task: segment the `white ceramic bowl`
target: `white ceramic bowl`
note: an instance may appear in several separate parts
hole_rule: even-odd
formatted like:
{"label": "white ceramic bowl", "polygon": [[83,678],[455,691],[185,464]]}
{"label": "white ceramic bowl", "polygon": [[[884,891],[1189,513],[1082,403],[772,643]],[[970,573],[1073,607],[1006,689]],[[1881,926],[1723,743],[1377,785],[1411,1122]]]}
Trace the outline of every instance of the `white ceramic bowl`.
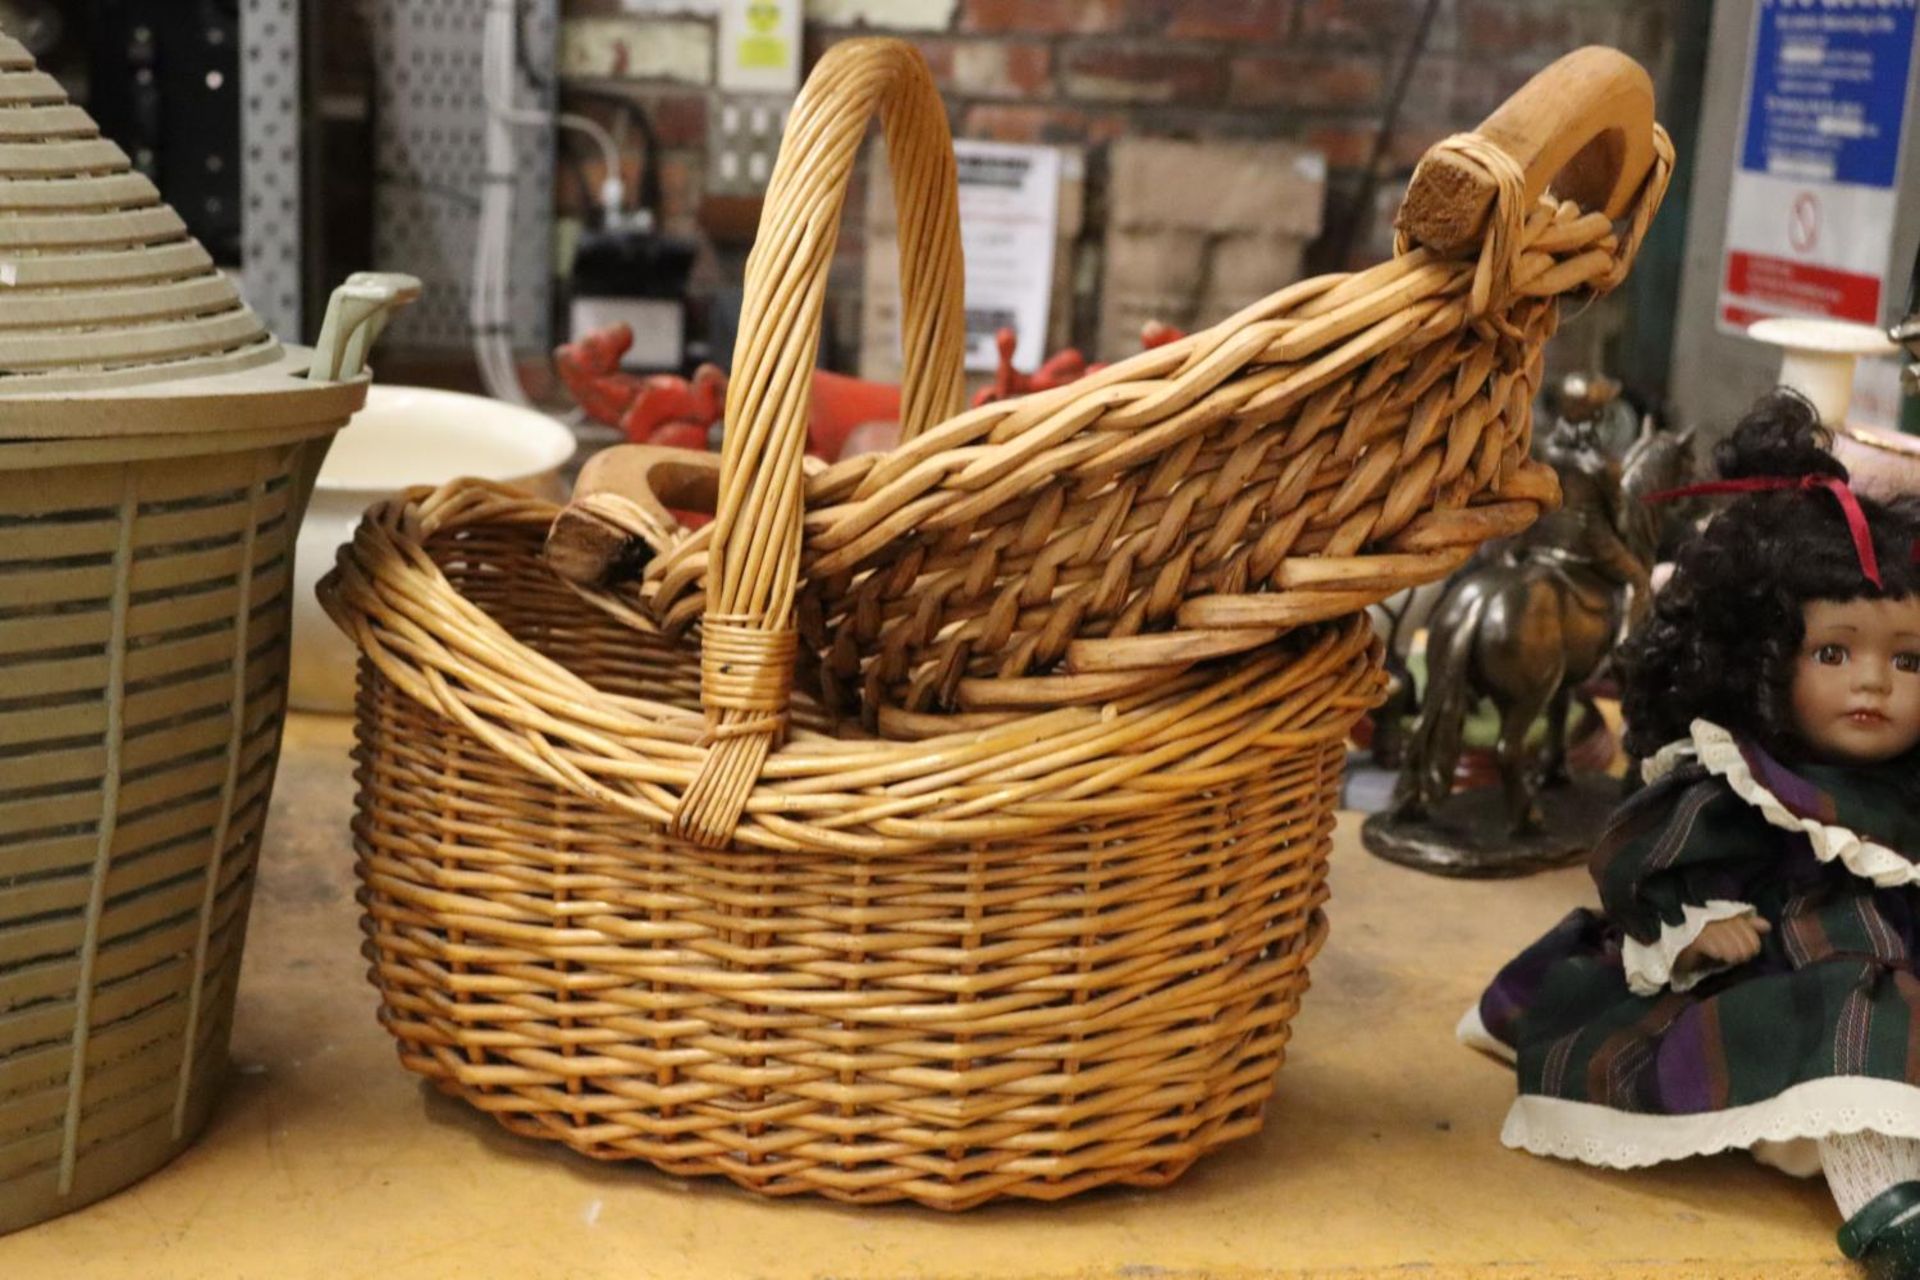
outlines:
{"label": "white ceramic bowl", "polygon": [[543,497],[563,500],[566,488],[559,472],[575,452],[575,438],[564,425],[537,411],[478,396],[434,389],[376,384],[370,387],[365,407],[339,432],[321,469],[307,517],[297,539],[289,705],[307,711],[351,712],[358,652],[321,611],[314,590],[317,580],[334,565],[337,548],[349,540],[363,513],[371,505],[413,485],[436,485],[466,475],[511,484]]}

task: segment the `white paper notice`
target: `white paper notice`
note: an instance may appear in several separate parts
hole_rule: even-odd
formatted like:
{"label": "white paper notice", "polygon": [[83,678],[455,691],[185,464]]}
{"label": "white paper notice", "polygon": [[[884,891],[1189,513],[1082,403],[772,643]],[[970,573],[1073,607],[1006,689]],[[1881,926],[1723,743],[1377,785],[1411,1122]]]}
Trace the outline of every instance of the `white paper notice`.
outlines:
{"label": "white paper notice", "polygon": [[1014,364],[1029,373],[1044,360],[1051,296],[1060,174],[1060,153],[1053,148],[956,140],[960,218],[965,261],[966,369],[989,372],[999,365],[995,336],[1003,326],[1016,334]]}
{"label": "white paper notice", "polygon": [[1902,164],[1905,104],[1915,42],[1917,0],[1757,0],[1749,56],[1743,126],[1730,191],[1718,321],[1722,331],[1742,333],[1756,320],[1780,315],[1825,317],[1878,326],[1882,322]]}

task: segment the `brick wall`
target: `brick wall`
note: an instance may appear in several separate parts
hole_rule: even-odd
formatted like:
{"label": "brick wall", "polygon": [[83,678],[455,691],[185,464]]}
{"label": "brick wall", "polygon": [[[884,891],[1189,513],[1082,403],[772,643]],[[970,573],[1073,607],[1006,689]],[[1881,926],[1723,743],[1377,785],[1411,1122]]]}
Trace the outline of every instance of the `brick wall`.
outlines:
{"label": "brick wall", "polygon": [[[1427,0],[806,0],[808,61],[833,41],[879,31],[910,39],[923,50],[949,104],[955,134],[997,140],[1071,145],[1093,151],[1123,135],[1200,139],[1275,138],[1305,143],[1323,152],[1329,165],[1324,226],[1335,232],[1349,216],[1362,169],[1371,153],[1384,100]],[[1476,123],[1542,64],[1583,43],[1610,43],[1640,59],[1661,79],[1668,32],[1660,0],[1441,0],[1428,44],[1406,99],[1370,236],[1355,247],[1356,261],[1384,254],[1397,190],[1419,153],[1442,136]],[[563,81],[629,94],[648,105],[661,138],[661,171],[668,224],[691,229],[700,206],[705,171],[704,140],[717,92],[711,86],[714,38],[713,0],[563,0],[567,30],[594,40],[576,44]],[[856,215],[849,218],[830,308],[835,359],[856,349],[860,248]],[[1086,234],[1098,237],[1100,208],[1096,189]],[[562,205],[574,199],[563,179]]]}

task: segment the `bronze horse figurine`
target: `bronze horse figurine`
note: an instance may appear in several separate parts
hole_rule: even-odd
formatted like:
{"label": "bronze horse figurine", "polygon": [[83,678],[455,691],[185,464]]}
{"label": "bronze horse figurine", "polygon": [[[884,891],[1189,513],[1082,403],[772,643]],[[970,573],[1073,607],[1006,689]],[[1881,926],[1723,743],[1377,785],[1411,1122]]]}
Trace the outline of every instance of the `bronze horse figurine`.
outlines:
{"label": "bronze horse figurine", "polygon": [[[1561,476],[1566,504],[1527,533],[1474,559],[1451,578],[1428,623],[1427,680],[1417,722],[1408,738],[1390,813],[1397,820],[1417,821],[1452,790],[1465,720],[1482,696],[1491,699],[1500,714],[1497,755],[1511,834],[1522,836],[1542,829],[1539,789],[1566,782],[1567,724],[1575,691],[1599,671],[1619,638],[1649,607],[1651,568],[1688,513],[1677,510],[1657,513],[1644,504],[1646,495],[1686,483],[1692,472],[1692,433],[1659,432],[1648,417],[1618,465],[1600,450],[1589,424],[1561,419],[1544,452]],[[1548,718],[1546,747],[1537,779],[1527,749],[1527,734],[1543,714]]]}

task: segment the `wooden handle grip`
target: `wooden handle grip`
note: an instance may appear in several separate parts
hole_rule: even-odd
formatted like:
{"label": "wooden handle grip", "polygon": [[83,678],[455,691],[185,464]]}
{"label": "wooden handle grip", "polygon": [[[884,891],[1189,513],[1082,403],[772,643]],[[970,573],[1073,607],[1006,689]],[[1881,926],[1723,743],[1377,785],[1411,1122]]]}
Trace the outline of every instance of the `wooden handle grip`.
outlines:
{"label": "wooden handle grip", "polygon": [[[1524,174],[1522,194],[1529,201],[1550,189],[1586,209],[1617,218],[1626,212],[1655,160],[1654,96],[1651,78],[1637,62],[1614,49],[1591,45],[1568,54],[1537,74],[1480,125],[1476,132],[1517,161]],[[1445,150],[1435,149],[1417,167],[1396,225],[1412,241],[1443,253],[1456,251],[1479,240],[1498,190],[1487,174]]]}
{"label": "wooden handle grip", "polygon": [[[679,523],[672,511],[711,511],[717,499],[721,460],[714,454],[694,450],[645,445],[623,445],[601,451],[583,465],[570,500],[549,531],[544,552],[548,564],[558,575],[585,586],[600,587],[637,577]],[[636,509],[645,526],[636,529],[634,520],[613,520],[597,498],[618,497]]]}

